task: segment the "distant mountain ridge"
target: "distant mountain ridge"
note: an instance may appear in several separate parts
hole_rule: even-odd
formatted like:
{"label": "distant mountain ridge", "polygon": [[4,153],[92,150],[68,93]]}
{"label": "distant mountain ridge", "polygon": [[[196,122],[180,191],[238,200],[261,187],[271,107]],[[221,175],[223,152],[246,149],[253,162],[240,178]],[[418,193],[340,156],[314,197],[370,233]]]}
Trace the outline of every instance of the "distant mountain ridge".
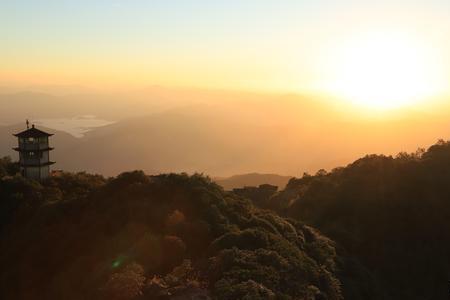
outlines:
{"label": "distant mountain ridge", "polygon": [[236,175],[229,177],[222,178],[220,177],[212,179],[226,190],[231,190],[237,188],[241,188],[247,186],[258,186],[262,184],[268,184],[276,186],[280,189],[284,189],[289,181],[294,176],[286,176],[275,174],[268,174],[253,173],[245,174]]}
{"label": "distant mountain ridge", "polygon": [[13,128],[23,127],[25,119],[30,115],[30,121],[41,119],[53,119],[85,115],[92,115],[108,121],[116,121],[111,125],[95,128],[79,140],[54,129],[51,143],[55,150],[52,154],[57,163],[54,168],[70,171],[83,171],[110,176],[114,176],[126,170],[141,169],[150,174],[177,172],[212,174],[216,176],[226,176],[256,172],[262,174],[291,174],[297,176],[305,172],[313,174],[320,169],[330,170],[336,166],[344,165],[367,153],[382,153],[393,155],[401,151],[414,152],[418,147],[431,144],[442,138],[450,137],[450,119],[423,114],[389,119],[358,118],[354,115],[337,112],[316,98],[296,95],[266,95],[211,91],[168,90],[161,88],[151,88],[147,91],[130,94],[120,93],[112,95],[81,95],[51,96],[35,93],[0,94],[0,119],[2,124],[21,123],[17,126],[0,127],[0,156],[9,155],[16,157],[10,148],[18,142],[11,136]]}

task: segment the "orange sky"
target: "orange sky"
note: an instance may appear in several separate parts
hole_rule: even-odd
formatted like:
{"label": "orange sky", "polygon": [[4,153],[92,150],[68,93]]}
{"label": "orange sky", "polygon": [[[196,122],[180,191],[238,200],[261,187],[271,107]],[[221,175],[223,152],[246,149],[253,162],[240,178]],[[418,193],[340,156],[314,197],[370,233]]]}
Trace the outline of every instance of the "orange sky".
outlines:
{"label": "orange sky", "polygon": [[341,1],[315,1],[309,4],[296,1],[229,1],[225,3],[217,1],[104,1],[98,0],[57,3],[50,1],[13,1],[3,5],[0,14],[0,37],[3,42],[0,60],[0,85],[5,86],[25,87],[36,85],[77,85],[108,89],[132,89],[153,85],[296,93],[331,95],[334,100],[372,109],[381,110],[417,105],[434,97],[441,97],[449,92],[448,62],[450,23],[448,16],[450,5],[443,1]]}

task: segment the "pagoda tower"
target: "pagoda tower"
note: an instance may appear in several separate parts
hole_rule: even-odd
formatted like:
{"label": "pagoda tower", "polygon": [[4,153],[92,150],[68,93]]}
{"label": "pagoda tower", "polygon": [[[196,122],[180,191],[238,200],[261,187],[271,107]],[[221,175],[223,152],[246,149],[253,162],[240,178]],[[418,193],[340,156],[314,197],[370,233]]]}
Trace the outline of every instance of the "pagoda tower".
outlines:
{"label": "pagoda tower", "polygon": [[50,176],[50,165],[55,164],[49,160],[49,152],[54,149],[49,146],[49,137],[53,135],[40,130],[33,125],[29,129],[29,124],[27,120],[27,130],[14,134],[18,139],[18,147],[12,149],[19,152],[19,160],[21,172],[22,175],[27,178],[42,181]]}

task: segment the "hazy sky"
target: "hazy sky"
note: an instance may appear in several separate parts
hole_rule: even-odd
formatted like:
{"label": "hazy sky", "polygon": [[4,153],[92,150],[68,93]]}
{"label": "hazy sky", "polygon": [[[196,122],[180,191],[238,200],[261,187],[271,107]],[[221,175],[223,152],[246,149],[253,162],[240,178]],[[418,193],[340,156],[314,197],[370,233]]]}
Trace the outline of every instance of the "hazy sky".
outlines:
{"label": "hazy sky", "polygon": [[[111,173],[131,168],[164,171],[204,171],[210,174],[232,174],[255,171],[294,174],[298,171],[328,168],[347,163],[367,153],[394,153],[413,150],[449,136],[450,96],[450,0],[406,1],[242,0],[213,1],[163,0],[0,0],[0,82],[1,122],[22,122],[26,119],[56,122],[81,115],[94,115],[112,122],[180,107],[180,114],[192,117],[179,119],[170,113],[122,124],[97,131],[97,143],[104,148],[93,147],[103,156],[92,155],[91,144],[82,154],[83,168],[98,163],[97,169],[87,169],[97,173],[103,165],[116,169],[107,171]],[[10,94],[12,90],[42,92],[52,94],[26,93]],[[102,93],[79,93],[90,88],[100,88]],[[60,156],[62,168],[71,169]],[[10,152],[11,146],[3,142],[2,146]],[[9,129],[6,135],[14,143]],[[54,97],[59,88],[62,94]],[[300,95],[285,96],[293,92]],[[59,155],[68,155],[62,150]]]}
{"label": "hazy sky", "polygon": [[[285,91],[302,91],[319,90],[340,76],[344,65],[353,63],[341,59],[351,55],[365,37],[391,35],[407,40],[393,51],[400,52],[416,44],[426,56],[421,65],[411,69],[412,73],[427,70],[427,78],[435,78],[432,84],[446,85],[448,77],[444,71],[450,66],[448,62],[450,27],[450,1],[295,1],[231,0],[227,1],[133,0],[72,0],[0,0],[0,85],[53,84],[78,84],[90,86],[140,86],[156,84],[162,85]],[[369,60],[373,53],[366,51],[360,55],[361,60]],[[389,39],[381,40],[382,47],[389,49]],[[342,44],[347,54],[338,56]],[[403,84],[413,84],[421,78],[415,78]],[[405,61],[401,67],[402,71],[409,62]],[[359,74],[350,74],[349,80]],[[417,60],[415,56],[411,56],[411,61]]]}

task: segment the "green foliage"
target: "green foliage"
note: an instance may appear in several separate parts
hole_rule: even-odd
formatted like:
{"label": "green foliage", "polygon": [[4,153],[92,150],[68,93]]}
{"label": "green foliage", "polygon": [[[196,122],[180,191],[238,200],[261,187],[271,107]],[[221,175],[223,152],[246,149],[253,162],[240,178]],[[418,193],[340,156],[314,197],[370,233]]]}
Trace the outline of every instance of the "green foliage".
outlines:
{"label": "green foliage", "polygon": [[283,192],[269,185],[226,192],[203,175],[171,174],[149,176],[140,171],[123,173],[114,178],[106,179],[99,175],[62,173],[41,183],[30,181],[18,175],[18,166],[8,158],[0,159],[0,262],[3,270],[0,274],[0,299],[127,299],[131,300],[183,298],[224,299],[302,299],[306,300],[373,299],[447,299],[447,280],[450,273],[450,142],[440,141],[427,150],[419,149],[415,154],[401,153],[395,157],[379,155],[368,155],[347,166],[291,179]]}
{"label": "green foliage", "polygon": [[140,296],[145,285],[145,280],[144,271],[142,267],[135,263],[133,263],[128,265],[119,272],[112,273],[109,278],[105,284],[100,290],[101,299],[116,300],[130,300],[135,299]]}
{"label": "green foliage", "polygon": [[7,157],[0,158],[0,178],[4,176],[13,176],[19,173],[20,171],[19,164],[16,162],[12,162],[11,158],[9,156],[5,156]]}
{"label": "green foliage", "polygon": [[309,240],[305,238],[310,230],[299,222],[282,218],[271,212],[257,208],[248,200],[227,192],[202,175],[173,174],[148,176],[139,170],[122,174],[110,179],[84,173],[72,174],[64,173],[41,184],[18,177],[0,177],[2,235],[0,239],[0,260],[3,270],[0,275],[0,299],[166,299],[172,295],[221,299],[316,299],[342,299],[334,268],[336,259],[333,243],[316,232],[317,237]]}
{"label": "green foliage", "polygon": [[[285,190],[271,198],[271,206],[285,216],[301,219],[322,231],[339,244],[342,258],[339,263],[340,274],[346,298],[351,299],[444,299],[448,297],[447,280],[450,273],[450,142],[440,141],[425,151],[421,149],[412,154],[402,153],[395,157],[379,155],[370,155],[360,159],[344,168],[336,169],[329,173],[322,172],[314,176],[309,175],[298,179],[292,179]],[[321,238],[312,240],[305,234],[310,247],[309,254],[317,261],[330,267],[333,261],[327,262],[328,257],[333,257],[334,248],[328,248],[329,241],[322,243]]]}
{"label": "green foliage", "polygon": [[279,187],[267,184],[263,184],[256,187],[251,187],[237,188],[233,189],[233,193],[252,200],[255,205],[262,208],[267,208],[271,197],[277,192],[278,188]]}

